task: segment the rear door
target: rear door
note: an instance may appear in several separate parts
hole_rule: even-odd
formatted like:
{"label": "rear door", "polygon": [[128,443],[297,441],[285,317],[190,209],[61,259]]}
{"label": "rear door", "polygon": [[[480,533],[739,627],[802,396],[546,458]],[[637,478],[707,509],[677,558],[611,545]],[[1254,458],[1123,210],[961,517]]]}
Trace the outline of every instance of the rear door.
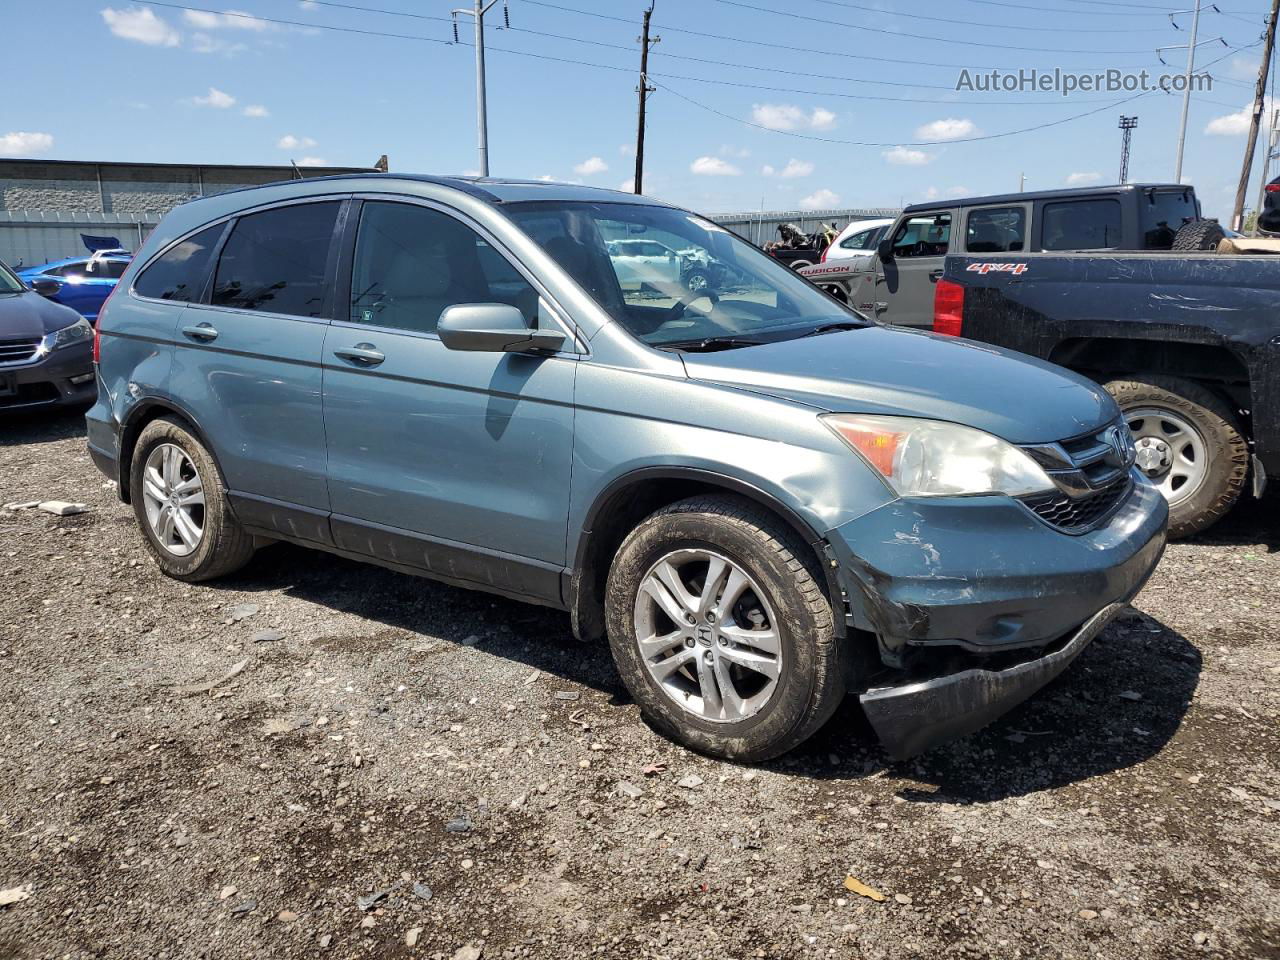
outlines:
{"label": "rear door", "polygon": [[879,265],[881,277],[879,299],[885,305],[883,310],[878,310],[878,319],[897,325],[919,327],[932,327],[934,289],[943,272],[945,258],[950,246],[954,211],[933,211],[912,215],[901,220],[890,237],[893,250],[893,258]]}
{"label": "rear door", "polygon": [[240,519],[251,525],[322,543],[330,542],[327,515],[329,509],[321,396],[321,354],[332,305],[332,278],[336,253],[335,236],[342,223],[345,198],[324,198],[286,203],[244,214],[234,220],[217,251],[210,288],[200,302],[189,305],[181,318],[170,383],[173,396],[188,409],[212,447]]}
{"label": "rear door", "polygon": [[573,392],[578,363],[576,352],[544,356],[449,350],[435,333],[441,312],[454,304],[499,302],[517,306],[531,325],[559,327],[570,333],[526,272],[514,265],[493,238],[455,212],[426,203],[366,199],[354,215],[344,246],[340,301],[324,347],[324,421],[327,434],[333,533],[337,546],[385,561],[423,569],[447,580],[480,583],[499,591],[558,602],[565,557],[573,430]]}

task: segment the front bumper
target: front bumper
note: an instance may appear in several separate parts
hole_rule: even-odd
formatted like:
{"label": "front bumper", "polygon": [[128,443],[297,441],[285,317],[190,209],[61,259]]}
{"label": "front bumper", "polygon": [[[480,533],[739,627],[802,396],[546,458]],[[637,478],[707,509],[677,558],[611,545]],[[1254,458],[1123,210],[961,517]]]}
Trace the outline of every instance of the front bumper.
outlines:
{"label": "front bumper", "polygon": [[1105,526],[1077,537],[1054,530],[1020,505],[1003,498],[897,501],[834,530],[828,539],[848,606],[847,626],[875,634],[883,668],[861,698],[872,725],[891,756],[902,758],[982,727],[1056,677],[1148,580],[1163,553],[1168,510],[1163,496],[1145,481],[1138,481],[1132,494]]}
{"label": "front bumper", "polygon": [[96,394],[96,386],[93,374],[91,343],[86,342],[64,348],[34,362],[11,366],[0,366],[0,413],[32,411],[90,403]]}

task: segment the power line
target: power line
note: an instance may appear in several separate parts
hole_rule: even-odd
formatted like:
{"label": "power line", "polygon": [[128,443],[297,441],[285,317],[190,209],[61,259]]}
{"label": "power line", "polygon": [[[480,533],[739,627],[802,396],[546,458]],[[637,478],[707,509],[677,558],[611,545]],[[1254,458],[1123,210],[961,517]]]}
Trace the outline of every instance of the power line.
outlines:
{"label": "power line", "polygon": [[951,19],[924,14],[909,13],[892,10],[881,9],[845,0],[812,0],[810,1],[843,9],[856,10],[881,16],[885,15],[927,21],[934,23],[946,23],[974,27],[1042,32],[1068,33],[1148,33],[1161,27],[1125,28],[1083,28],[1075,27],[1018,25],[1005,23],[998,23],[960,19]]}
{"label": "power line", "polygon": [[[797,53],[806,53],[839,58],[845,58],[932,68],[973,69],[973,63],[952,63],[919,59],[882,57],[757,40],[655,23],[654,27],[669,33],[680,33],[703,39],[713,39]],[[581,16],[626,23],[632,22],[625,18],[541,0],[522,0],[527,4]],[[984,64],[985,69],[1019,70],[1024,65],[994,64]],[[1104,70],[1115,64],[1110,64],[1092,69]]]}
{"label": "power line", "polygon": [[[1142,17],[1156,15],[1163,15],[1164,11],[1154,8],[1144,12],[1104,11],[1095,11],[1089,12],[1089,16]],[[1003,0],[964,0],[967,2],[984,5],[1016,9],[1024,11],[1029,10],[1025,3],[1007,2]],[[1059,7],[1037,6],[1033,9],[1040,12],[1061,12],[1079,15],[1085,12],[1078,9]]]}
{"label": "power line", "polygon": [[825,18],[810,17],[748,3],[743,0],[712,0],[721,4],[823,25],[827,27],[835,26],[884,35],[966,46],[973,46],[990,49],[1001,49],[1043,53],[1080,53],[1110,55],[1148,54],[1150,50],[1106,50],[1032,47],[976,41],[911,33],[883,28],[866,26]]}

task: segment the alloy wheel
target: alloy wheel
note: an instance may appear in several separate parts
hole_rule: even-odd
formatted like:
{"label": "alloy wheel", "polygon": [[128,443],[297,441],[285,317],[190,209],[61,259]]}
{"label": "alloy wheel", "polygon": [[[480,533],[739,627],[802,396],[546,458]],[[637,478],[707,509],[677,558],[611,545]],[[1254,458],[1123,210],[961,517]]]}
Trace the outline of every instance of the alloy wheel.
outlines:
{"label": "alloy wheel", "polygon": [[182,448],[172,443],[163,443],[156,446],[148,456],[143,471],[143,494],[146,517],[153,535],[166,551],[178,557],[188,556],[199,547],[204,534],[205,496],[201,478],[192,460]]}

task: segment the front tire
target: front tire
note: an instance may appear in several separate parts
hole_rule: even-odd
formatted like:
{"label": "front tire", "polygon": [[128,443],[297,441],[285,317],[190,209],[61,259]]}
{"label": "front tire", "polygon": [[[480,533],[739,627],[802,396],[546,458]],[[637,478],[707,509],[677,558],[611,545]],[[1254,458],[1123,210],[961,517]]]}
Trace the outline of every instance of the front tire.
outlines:
{"label": "front tire", "polygon": [[820,585],[821,576],[806,544],[772,514],[739,498],[709,495],[688,499],[660,509],[638,525],[624,541],[612,563],[606,591],[606,619],[611,648],[623,682],[651,724],[672,739],[704,754],[746,762],[764,761],[789,751],[817,731],[844,698],[845,648],[835,633],[832,609]]}
{"label": "front tire", "polygon": [[1228,406],[1207,388],[1186,379],[1152,375],[1139,380],[1116,380],[1105,385],[1120,407],[1133,434],[1138,453],[1137,467],[1164,493],[1170,507],[1169,536],[1176,538],[1187,537],[1211,527],[1233,507],[1244,486],[1248,468],[1248,447]]}
{"label": "front tire", "polygon": [[132,504],[148,550],[165,575],[187,582],[198,582],[226,575],[245,565],[254,553],[253,539],[233,517],[221,476],[211,455],[185,424],[175,418],[161,417],[147,424],[138,438],[131,465],[130,487]]}

